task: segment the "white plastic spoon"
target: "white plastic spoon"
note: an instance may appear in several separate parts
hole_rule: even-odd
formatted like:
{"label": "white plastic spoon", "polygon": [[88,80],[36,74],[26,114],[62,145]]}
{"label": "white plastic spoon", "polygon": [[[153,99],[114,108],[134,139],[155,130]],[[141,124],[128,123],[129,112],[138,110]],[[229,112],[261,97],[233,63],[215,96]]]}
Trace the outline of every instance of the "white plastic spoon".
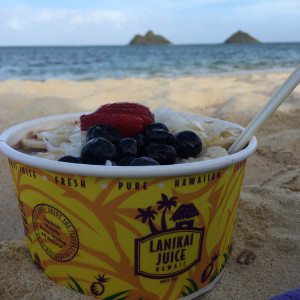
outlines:
{"label": "white plastic spoon", "polygon": [[264,106],[260,110],[251,121],[248,125],[231,146],[228,151],[229,154],[232,154],[242,149],[262,126],[266,121],[272,114],[284,101],[288,96],[296,87],[300,81],[300,65],[295,70],[280,87]]}

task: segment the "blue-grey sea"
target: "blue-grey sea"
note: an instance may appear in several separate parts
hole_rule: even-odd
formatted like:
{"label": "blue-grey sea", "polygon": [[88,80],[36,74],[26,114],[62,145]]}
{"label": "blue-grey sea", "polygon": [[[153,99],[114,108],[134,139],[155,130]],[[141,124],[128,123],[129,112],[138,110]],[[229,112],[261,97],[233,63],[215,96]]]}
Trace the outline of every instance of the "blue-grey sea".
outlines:
{"label": "blue-grey sea", "polygon": [[51,78],[76,80],[80,81],[110,78],[120,79],[130,77],[141,78],[166,77],[170,78],[196,76],[219,75],[231,73],[283,70],[291,70],[300,64],[300,43],[262,43],[260,44],[221,44],[162,46],[54,46],[28,47],[0,47],[0,80],[18,79],[43,81]]}

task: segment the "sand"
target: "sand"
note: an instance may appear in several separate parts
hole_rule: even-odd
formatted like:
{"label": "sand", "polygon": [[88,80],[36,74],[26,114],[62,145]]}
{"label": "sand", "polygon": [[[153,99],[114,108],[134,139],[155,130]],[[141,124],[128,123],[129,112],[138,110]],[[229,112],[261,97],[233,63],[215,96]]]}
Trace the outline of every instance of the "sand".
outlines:
{"label": "sand", "polygon": [[[258,150],[247,161],[246,173],[239,204],[232,245],[232,252],[223,276],[213,289],[197,299],[232,299],[251,300],[268,299],[272,296],[300,286],[300,87],[299,85],[283,104],[257,134],[258,142]],[[162,106],[170,107],[177,111],[181,111],[219,118],[245,126],[253,116],[290,74],[281,72],[267,73],[245,74],[216,77],[207,77],[168,79],[156,78],[149,80],[140,79],[108,80],[81,82],[62,80],[48,80],[44,82],[20,81],[13,80],[0,82],[0,132],[18,123],[43,116],[71,112],[76,112],[93,110],[103,103],[119,101],[139,102],[147,105],[152,109]],[[56,284],[50,280],[33,265],[26,250],[22,226],[6,157],[0,154],[0,175],[1,181],[0,208],[0,299],[93,299]],[[250,264],[239,264],[236,259],[245,250],[252,251],[256,259]]]}

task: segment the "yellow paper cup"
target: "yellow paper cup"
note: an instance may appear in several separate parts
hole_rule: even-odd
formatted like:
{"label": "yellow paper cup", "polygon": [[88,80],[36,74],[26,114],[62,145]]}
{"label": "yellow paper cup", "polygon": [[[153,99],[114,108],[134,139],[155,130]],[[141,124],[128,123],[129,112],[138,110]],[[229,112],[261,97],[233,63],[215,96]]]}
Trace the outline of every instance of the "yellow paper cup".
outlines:
{"label": "yellow paper cup", "polygon": [[82,165],[53,161],[27,155],[12,148],[23,136],[32,131],[57,127],[66,122],[77,120],[81,114],[69,114],[33,120],[13,127],[4,132],[0,138],[0,149],[8,158],[23,223],[27,246],[34,262],[43,272],[56,282],[79,292],[103,299],[191,299],[211,289],[220,278],[229,257],[235,217],[247,158],[256,150],[257,142],[253,137],[246,148],[235,154],[208,161],[162,166],[133,167]]}

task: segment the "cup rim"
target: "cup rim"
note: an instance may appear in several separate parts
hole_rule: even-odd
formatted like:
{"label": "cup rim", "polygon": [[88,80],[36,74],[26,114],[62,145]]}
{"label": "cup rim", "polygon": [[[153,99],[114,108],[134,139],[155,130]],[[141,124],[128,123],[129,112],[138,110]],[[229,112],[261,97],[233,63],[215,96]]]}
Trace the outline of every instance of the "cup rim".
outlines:
{"label": "cup rim", "polygon": [[[145,166],[141,167],[133,166],[109,166],[95,165],[77,164],[55,161],[43,158],[36,157],[23,153],[12,148],[17,142],[19,135],[19,141],[23,132],[23,136],[31,130],[41,128],[41,122],[49,125],[56,121],[63,123],[72,122],[79,118],[84,113],[73,113],[49,116],[31,120],[16,125],[3,132],[0,136],[0,151],[10,159],[23,164],[40,169],[51,171],[59,173],[85,176],[106,177],[115,178],[168,177],[197,174],[221,169],[231,165],[235,164],[244,160],[254,153],[257,147],[257,141],[254,136],[245,148],[237,153],[211,160],[161,166]],[[236,124],[221,120],[224,123],[243,130],[244,128]],[[203,119],[209,121],[216,120],[208,117],[198,116]],[[59,126],[57,122],[55,127]],[[14,140],[15,144],[12,144]]]}

